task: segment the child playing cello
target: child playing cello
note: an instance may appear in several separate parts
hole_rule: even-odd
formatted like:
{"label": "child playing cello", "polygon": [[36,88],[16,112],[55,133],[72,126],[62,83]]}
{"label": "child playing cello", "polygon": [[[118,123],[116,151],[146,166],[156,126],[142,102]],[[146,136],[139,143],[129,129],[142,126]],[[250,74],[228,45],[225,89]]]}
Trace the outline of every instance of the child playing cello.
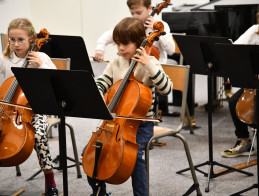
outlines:
{"label": "child playing cello", "polygon": [[[50,58],[46,54],[39,52],[29,52],[33,43],[37,37],[34,28],[29,20],[24,18],[17,18],[12,21],[9,25],[8,30],[8,39],[9,43],[3,53],[3,57],[0,57],[0,72],[4,77],[6,79],[14,75],[13,74],[10,67],[22,67],[25,60],[26,55],[29,62],[27,68],[41,68],[56,69]],[[45,132],[48,125],[47,116],[39,114],[34,114],[31,123],[35,130],[34,134],[35,138],[35,144],[34,148],[36,151],[41,169],[43,170],[45,178],[45,187],[44,187],[46,196],[57,196],[58,194],[54,177],[52,161],[49,148],[48,141],[47,137]],[[28,51],[29,55],[27,56]]]}
{"label": "child playing cello", "polygon": [[[153,117],[154,115],[153,111],[155,94],[155,88],[161,94],[166,95],[170,93],[173,85],[170,79],[164,72],[159,62],[155,57],[147,55],[147,54],[144,48],[140,46],[145,37],[145,28],[142,21],[138,19],[130,17],[127,17],[120,21],[115,27],[113,31],[113,39],[117,46],[119,56],[117,57],[107,65],[102,75],[97,80],[97,85],[101,94],[104,95],[111,86],[119,80],[124,78],[127,71],[132,60],[138,63],[133,75],[144,84],[150,88],[152,92],[152,104],[146,116],[147,117]],[[143,151],[147,143],[153,134],[154,122],[146,121],[140,124],[137,131],[136,142],[140,145],[137,152],[137,158],[134,170],[131,176],[132,180],[133,191],[135,196],[147,196],[147,180],[145,162],[143,158]],[[97,180],[88,176],[88,182],[93,190],[93,196],[96,195],[99,187],[96,184]],[[99,196],[107,195],[105,183],[102,183]]]}

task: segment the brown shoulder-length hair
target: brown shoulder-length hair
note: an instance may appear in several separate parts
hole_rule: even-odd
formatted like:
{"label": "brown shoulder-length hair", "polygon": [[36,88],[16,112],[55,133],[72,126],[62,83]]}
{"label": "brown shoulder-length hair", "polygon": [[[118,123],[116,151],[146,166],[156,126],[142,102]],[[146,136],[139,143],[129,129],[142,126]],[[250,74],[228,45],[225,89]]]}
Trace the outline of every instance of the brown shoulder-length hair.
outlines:
{"label": "brown shoulder-length hair", "polygon": [[115,27],[113,31],[113,39],[116,44],[125,44],[125,45],[131,42],[136,44],[137,48],[139,48],[142,42],[145,38],[146,37],[145,32],[145,28],[142,21],[136,18],[131,17],[127,17],[123,19],[115,26]]}
{"label": "brown shoulder-length hair", "polygon": [[[13,20],[9,24],[7,33],[9,37],[9,34],[10,30],[15,29],[21,29],[25,30],[30,38],[32,38],[33,42],[37,37],[37,36],[35,32],[34,28],[30,20],[26,18],[17,18]],[[11,49],[10,44],[8,41],[8,44],[3,53],[3,56],[10,58],[11,53],[12,51],[12,47]]]}
{"label": "brown shoulder-length hair", "polygon": [[[258,11],[256,15],[257,23],[258,25],[259,23],[259,11]],[[257,34],[259,34],[259,27],[258,30],[256,33]],[[259,6],[258,5],[258,10],[259,10]]]}

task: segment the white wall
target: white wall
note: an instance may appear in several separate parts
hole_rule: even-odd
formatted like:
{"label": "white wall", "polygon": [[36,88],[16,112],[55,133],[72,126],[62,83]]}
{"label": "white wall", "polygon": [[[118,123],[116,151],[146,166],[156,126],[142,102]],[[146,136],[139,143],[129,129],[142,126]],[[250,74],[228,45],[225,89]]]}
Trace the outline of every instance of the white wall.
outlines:
{"label": "white wall", "polygon": [[[128,8],[126,4],[126,0],[105,0],[91,1],[82,1],[82,8],[83,15],[82,13],[83,27],[83,37],[85,41],[89,56],[94,56],[94,51],[96,46],[96,42],[99,36],[104,32],[109,29],[113,29],[116,24],[123,18],[130,15]],[[105,51],[105,60],[111,60],[117,52],[115,45],[109,45]]]}
{"label": "white wall", "polygon": [[[0,0],[0,33],[7,33],[7,30],[9,22],[13,19],[17,17],[23,17],[30,18],[30,0]],[[2,47],[1,47],[0,47],[0,51],[2,54]],[[1,46],[1,44],[0,42],[0,46]],[[0,41],[1,42],[1,40]]]}
{"label": "white wall", "polygon": [[[97,38],[106,30],[111,29],[123,18],[130,15],[128,8],[126,4],[126,0],[67,0],[0,0],[0,16],[1,20],[0,25],[0,33],[6,33],[9,22],[16,17],[26,17],[30,19],[35,27],[36,31],[39,32],[41,28],[46,28],[51,34],[62,35],[72,35],[81,36],[84,38],[89,56],[93,56]],[[173,6],[178,6],[184,3],[201,3],[208,2],[208,0],[172,0]],[[115,46],[110,46],[106,49],[105,60],[110,60],[116,52]],[[153,0],[152,5],[157,5],[155,4],[163,1],[161,0]],[[165,11],[170,11],[172,7],[168,7]]]}
{"label": "white wall", "polygon": [[25,17],[29,18],[31,17],[30,12],[30,0],[0,0],[0,23],[0,33],[6,33],[9,22],[13,19],[17,17]]}
{"label": "white wall", "polygon": [[82,35],[81,18],[81,0],[43,0],[45,1],[39,0],[30,0],[31,10],[30,10],[33,23],[36,29],[40,30],[42,28],[46,28],[50,34],[67,35],[75,35],[80,36]]}

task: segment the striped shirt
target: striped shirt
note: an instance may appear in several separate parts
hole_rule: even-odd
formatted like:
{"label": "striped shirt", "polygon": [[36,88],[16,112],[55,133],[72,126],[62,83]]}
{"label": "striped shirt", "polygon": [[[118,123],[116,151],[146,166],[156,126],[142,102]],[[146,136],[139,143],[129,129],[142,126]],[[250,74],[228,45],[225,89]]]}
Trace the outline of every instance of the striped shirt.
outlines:
{"label": "striped shirt", "polygon": [[[155,99],[155,89],[162,95],[167,95],[172,91],[173,84],[169,77],[165,74],[160,64],[154,56],[150,56],[150,60],[148,64],[144,66],[138,64],[134,72],[134,77],[143,82],[143,84],[147,86],[151,89],[152,93],[152,104],[149,111],[145,117],[153,117],[154,113],[153,111]],[[103,96],[111,86],[119,80],[124,78],[129,68],[130,62],[119,56],[107,65],[102,75],[97,78],[96,82],[99,90]]]}

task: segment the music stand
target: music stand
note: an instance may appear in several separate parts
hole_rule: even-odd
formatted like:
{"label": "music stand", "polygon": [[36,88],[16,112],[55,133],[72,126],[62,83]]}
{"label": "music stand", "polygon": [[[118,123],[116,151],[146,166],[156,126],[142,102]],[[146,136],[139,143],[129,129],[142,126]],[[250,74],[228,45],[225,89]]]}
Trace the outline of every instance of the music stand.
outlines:
{"label": "music stand", "polygon": [[[259,67],[258,69],[259,62],[258,58],[259,50],[259,45],[234,45],[216,44],[215,48],[216,50],[216,54],[218,59],[218,63],[222,65],[219,66],[224,66],[227,71],[232,85],[236,87],[247,88],[252,89],[256,89],[255,102],[254,106],[255,124],[257,130],[259,130],[259,95]],[[241,194],[255,188],[259,189],[259,164],[257,160],[257,184],[253,184],[253,185],[245,189],[230,195],[232,196]],[[257,159],[259,156],[259,151],[258,153],[259,145],[259,137],[257,132]]]}
{"label": "music stand", "polygon": [[12,68],[12,70],[27,99],[35,114],[58,115],[61,121],[59,125],[59,136],[61,164],[63,171],[63,195],[68,196],[67,167],[66,135],[65,130],[65,116],[76,117],[100,119],[114,119],[107,108],[102,97],[98,90],[95,82],[92,76],[89,72],[83,71],[54,70],[52,69]]}
{"label": "music stand", "polygon": [[[208,132],[209,154],[209,160],[202,163],[194,166],[195,170],[203,174],[207,177],[208,181],[207,187],[205,188],[205,192],[209,192],[209,187],[210,179],[215,178],[225,173],[230,170],[237,171],[241,173],[247,174],[249,176],[253,175],[253,174],[224,165],[213,160],[213,148],[212,125],[212,115],[213,99],[212,94],[213,76],[226,77],[226,73],[223,68],[218,66],[217,60],[215,57],[215,43],[222,43],[231,44],[230,40],[224,37],[193,36],[183,35],[173,35],[182,53],[187,64],[191,65],[191,73],[198,74],[207,75],[208,102]],[[213,168],[214,165],[217,165],[229,169],[215,174]],[[209,165],[209,169],[208,173],[205,172],[197,168],[205,165]],[[180,174],[184,172],[190,170],[190,167],[176,172]]]}
{"label": "music stand", "polygon": [[71,60],[70,70],[83,70],[88,71],[93,75],[94,75],[88,55],[85,43],[82,37],[78,36],[57,35],[49,35],[50,40],[48,44],[42,46],[40,50],[41,51],[47,54],[49,57],[54,58],[70,58]]}

